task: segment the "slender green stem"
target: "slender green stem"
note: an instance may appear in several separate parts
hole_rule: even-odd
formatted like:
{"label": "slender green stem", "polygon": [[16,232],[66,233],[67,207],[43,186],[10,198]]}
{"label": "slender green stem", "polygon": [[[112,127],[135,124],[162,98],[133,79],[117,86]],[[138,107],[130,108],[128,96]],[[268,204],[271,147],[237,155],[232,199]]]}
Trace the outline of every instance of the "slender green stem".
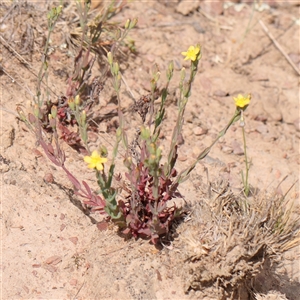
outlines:
{"label": "slender green stem", "polygon": [[249,194],[249,186],[248,182],[249,172],[249,164],[247,154],[246,139],[245,134],[245,130],[243,125],[242,129],[243,139],[244,149],[245,161],[246,171],[244,185],[244,191],[246,196],[250,195]]}
{"label": "slender green stem", "polygon": [[216,138],[209,147],[205,148],[198,156],[192,165],[191,165],[186,169],[180,172],[173,184],[173,186],[182,182],[187,179],[190,173],[195,167],[199,161],[205,158],[212,148],[218,141],[220,138],[224,136],[231,125],[240,119],[241,115],[241,111],[237,109],[228,124],[224,127],[222,131],[221,130]]}

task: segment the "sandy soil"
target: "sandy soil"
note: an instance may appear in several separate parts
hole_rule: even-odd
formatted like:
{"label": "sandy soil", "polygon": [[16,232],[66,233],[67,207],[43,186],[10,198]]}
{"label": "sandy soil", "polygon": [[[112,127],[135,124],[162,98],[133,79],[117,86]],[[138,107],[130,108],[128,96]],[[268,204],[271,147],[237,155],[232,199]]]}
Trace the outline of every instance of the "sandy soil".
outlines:
{"label": "sandy soil", "polygon": [[[1,29],[1,154],[0,158],[1,182],[1,218],[2,224],[1,245],[2,299],[203,299],[195,292],[185,293],[185,281],[189,275],[183,265],[180,237],[169,247],[159,250],[144,240],[125,241],[115,233],[115,229],[99,231],[93,219],[99,220],[99,216],[87,216],[80,209],[72,194],[72,186],[63,172],[53,166],[35,143],[35,139],[22,122],[18,121],[15,114],[17,105],[28,111],[33,98],[47,26],[46,13],[53,2],[3,2],[0,7]],[[240,93],[252,93],[252,102],[245,114],[248,151],[251,160],[250,181],[253,188],[262,191],[275,189],[277,194],[284,194],[295,183],[288,195],[299,205],[299,147],[300,129],[299,106],[299,80],[300,60],[299,37],[299,1],[271,1],[267,6],[265,2],[254,10],[252,5],[238,3],[226,6],[223,2],[183,1],[132,1],[113,20],[124,23],[127,18],[139,18],[138,26],[129,35],[135,42],[137,54],[128,54],[121,64],[122,73],[136,98],[149,93],[150,67],[156,62],[163,75],[169,60],[174,60],[176,74],[171,86],[172,94],[168,101],[167,120],[161,145],[167,147],[176,115],[176,98],[179,70],[189,65],[181,55],[191,44],[202,44],[203,56],[186,113],[182,144],[180,148],[178,169],[188,165],[216,136],[227,123],[235,109],[232,97]],[[237,192],[242,188],[240,171],[244,169],[241,131],[237,123],[216,146],[205,160],[196,167],[190,179],[181,186],[180,190],[189,204],[196,203],[199,198],[199,185],[206,180],[206,168],[211,181],[221,177],[228,180],[233,190]],[[69,30],[76,27],[75,5],[67,4],[64,9],[64,14],[53,34],[51,45],[49,84],[52,98],[66,93],[66,81],[73,68],[72,50],[64,47]],[[292,249],[281,258],[283,265],[276,271],[287,278],[284,282],[273,280],[263,292],[269,293],[269,299],[297,299],[300,293],[299,249]],[[68,168],[80,178],[87,181],[96,188],[93,172],[86,169],[81,154],[66,146]],[[103,134],[91,135],[91,148],[103,143],[110,147],[114,139],[113,132],[106,133],[114,120],[115,116],[104,119],[99,126]],[[99,103],[102,114],[113,109],[112,92],[108,79]],[[264,31],[260,19],[297,69],[298,74]],[[127,111],[128,128],[135,128],[141,119]],[[124,107],[133,105],[123,89]],[[95,73],[101,74],[101,69],[97,65]],[[214,294],[205,299],[218,299]]]}

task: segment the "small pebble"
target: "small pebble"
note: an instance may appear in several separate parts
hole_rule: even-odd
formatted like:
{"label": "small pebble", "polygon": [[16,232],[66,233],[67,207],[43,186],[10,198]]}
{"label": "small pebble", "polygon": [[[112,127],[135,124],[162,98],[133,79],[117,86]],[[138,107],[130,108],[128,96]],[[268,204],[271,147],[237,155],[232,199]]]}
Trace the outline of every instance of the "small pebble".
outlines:
{"label": "small pebble", "polygon": [[213,95],[219,97],[226,97],[230,95],[226,92],[222,90],[217,90],[215,91],[214,91]]}
{"label": "small pebble", "polygon": [[226,145],[225,145],[223,146],[222,147],[222,151],[227,154],[231,154],[233,151],[234,150],[230,147]]}
{"label": "small pebble", "polygon": [[244,152],[240,144],[236,141],[232,141],[231,145],[233,149],[233,153],[236,155],[244,155]]}
{"label": "small pebble", "polygon": [[259,124],[261,125],[256,126],[256,131],[257,131],[262,134],[265,135],[267,132],[268,134],[268,129],[267,125],[263,124]]}
{"label": "small pebble", "polygon": [[71,286],[76,286],[77,284],[77,279],[71,279],[69,282]]}
{"label": "small pebble", "polygon": [[199,136],[206,134],[208,131],[208,129],[200,127],[197,127],[193,129],[193,131],[194,135]]}
{"label": "small pebble", "polygon": [[43,178],[44,182],[50,184],[48,183],[52,183],[54,182],[54,178],[52,173],[46,173]]}
{"label": "small pebble", "polygon": [[279,179],[281,176],[281,172],[279,170],[275,170],[275,175],[276,179]]}
{"label": "small pebble", "polygon": [[72,237],[68,239],[75,245],[77,244],[78,240],[78,238],[76,237]]}
{"label": "small pebble", "polygon": [[50,265],[55,265],[61,262],[62,260],[61,256],[60,256],[54,255],[56,256],[52,256],[46,259],[45,263],[49,265],[52,264]]}

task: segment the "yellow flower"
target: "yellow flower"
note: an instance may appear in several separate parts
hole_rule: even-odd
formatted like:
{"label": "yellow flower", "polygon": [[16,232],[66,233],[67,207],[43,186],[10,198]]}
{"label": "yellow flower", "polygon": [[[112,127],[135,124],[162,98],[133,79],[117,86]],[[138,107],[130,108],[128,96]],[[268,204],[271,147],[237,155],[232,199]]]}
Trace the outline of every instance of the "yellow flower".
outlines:
{"label": "yellow flower", "polygon": [[103,163],[107,162],[107,158],[104,158],[100,156],[97,150],[94,150],[91,155],[92,156],[86,156],[84,157],[84,161],[89,164],[88,167],[89,168],[93,169],[95,168],[99,171],[103,170]]}
{"label": "yellow flower", "polygon": [[198,45],[197,44],[195,48],[195,46],[190,46],[187,52],[182,52],[181,54],[186,57],[185,58],[184,60],[188,60],[190,59],[191,61],[195,61],[197,58],[199,54],[200,50],[200,46]]}
{"label": "yellow flower", "polygon": [[251,98],[251,94],[247,95],[249,96],[244,96],[240,94],[236,97],[233,97],[233,98],[235,102],[236,107],[239,108],[246,108],[246,106],[248,106],[250,102]]}

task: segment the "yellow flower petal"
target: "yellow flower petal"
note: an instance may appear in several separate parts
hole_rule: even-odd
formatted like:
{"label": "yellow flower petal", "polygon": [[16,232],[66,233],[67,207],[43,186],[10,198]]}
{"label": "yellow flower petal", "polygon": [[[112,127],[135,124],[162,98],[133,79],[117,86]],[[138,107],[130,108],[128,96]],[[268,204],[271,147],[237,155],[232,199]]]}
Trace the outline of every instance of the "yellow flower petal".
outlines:
{"label": "yellow flower petal", "polygon": [[196,47],[194,46],[190,46],[187,52],[183,52],[181,53],[184,57],[185,56],[184,60],[189,60],[194,61],[198,58],[200,51],[200,46],[197,45]]}
{"label": "yellow flower petal", "polygon": [[244,107],[248,106],[251,100],[251,95],[249,94],[248,96],[244,96],[240,94],[238,96],[233,98],[235,102],[236,107],[240,108],[244,108]]}
{"label": "yellow flower petal", "polygon": [[84,160],[86,163],[90,163],[92,159],[91,157],[87,156],[86,157],[85,155]]}
{"label": "yellow flower petal", "polygon": [[102,163],[97,163],[96,165],[96,169],[99,171],[103,170],[103,166]]}
{"label": "yellow flower petal", "polygon": [[91,156],[85,156],[84,159],[85,162],[88,163],[88,168],[94,169],[95,168],[100,171],[103,170],[103,163],[107,162],[107,158],[105,158],[101,157],[97,150],[96,150],[92,152]]}
{"label": "yellow flower petal", "polygon": [[97,150],[94,150],[91,155],[91,158],[96,158],[100,157],[100,156]]}

